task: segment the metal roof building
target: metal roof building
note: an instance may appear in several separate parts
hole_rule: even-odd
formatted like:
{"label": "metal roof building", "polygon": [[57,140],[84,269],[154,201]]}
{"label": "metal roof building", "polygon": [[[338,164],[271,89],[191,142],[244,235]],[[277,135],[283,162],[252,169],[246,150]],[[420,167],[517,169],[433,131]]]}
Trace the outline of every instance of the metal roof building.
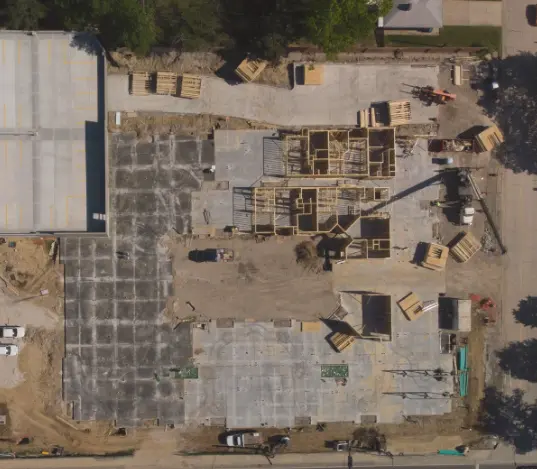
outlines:
{"label": "metal roof building", "polygon": [[383,19],[383,27],[387,29],[420,29],[439,28],[443,26],[443,0],[394,0],[392,9]]}
{"label": "metal roof building", "polygon": [[37,232],[105,232],[105,222],[94,218],[93,213],[105,213],[106,199],[105,195],[104,68],[104,59],[100,45],[93,36],[58,32],[37,32],[1,31],[0,36],[0,60],[2,72],[0,76],[0,181],[0,233],[29,234]]}

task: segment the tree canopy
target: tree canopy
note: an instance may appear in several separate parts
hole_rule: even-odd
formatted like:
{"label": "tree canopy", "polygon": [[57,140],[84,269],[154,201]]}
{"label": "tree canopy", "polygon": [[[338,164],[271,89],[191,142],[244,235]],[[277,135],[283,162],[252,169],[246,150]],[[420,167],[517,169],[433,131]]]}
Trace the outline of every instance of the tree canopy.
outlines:
{"label": "tree canopy", "polygon": [[378,0],[377,5],[369,0],[128,0],[0,0],[0,23],[4,28],[28,30],[45,29],[87,31],[96,32],[107,49],[127,47],[140,54],[146,54],[153,45],[171,46],[188,51],[201,51],[214,49],[233,50],[252,53],[263,58],[274,59],[283,54],[290,43],[298,41],[317,45],[330,54],[346,50],[362,39],[370,37],[375,27],[377,17],[391,7],[391,0]]}
{"label": "tree canopy", "polygon": [[383,14],[390,10],[391,0],[383,0],[380,5],[371,6],[369,0],[312,0],[310,13],[307,19],[307,37],[315,44],[321,47],[329,55],[346,50],[359,40],[368,36],[374,29],[379,15],[379,11]]}

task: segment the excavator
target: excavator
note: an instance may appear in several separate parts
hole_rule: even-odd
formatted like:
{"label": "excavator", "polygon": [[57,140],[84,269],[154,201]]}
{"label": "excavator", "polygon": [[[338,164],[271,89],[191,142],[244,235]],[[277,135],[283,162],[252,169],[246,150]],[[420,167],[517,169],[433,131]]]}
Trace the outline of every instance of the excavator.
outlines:
{"label": "excavator", "polygon": [[439,105],[456,100],[456,94],[451,93],[447,90],[436,89],[431,86],[421,86],[406,85],[411,86],[412,90],[411,93],[414,97],[419,99],[427,105],[429,106],[433,104]]}

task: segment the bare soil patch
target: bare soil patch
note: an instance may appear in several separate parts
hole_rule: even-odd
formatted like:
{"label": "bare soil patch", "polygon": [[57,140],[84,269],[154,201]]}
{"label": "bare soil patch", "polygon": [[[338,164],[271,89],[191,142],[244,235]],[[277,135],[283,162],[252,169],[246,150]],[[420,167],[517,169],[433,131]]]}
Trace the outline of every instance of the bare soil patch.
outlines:
{"label": "bare soil patch", "polygon": [[[267,320],[279,318],[312,319],[331,313],[337,305],[336,299],[332,289],[332,279],[329,273],[312,269],[297,262],[294,248],[303,238],[270,238],[258,244],[253,239],[233,238],[224,240],[209,240],[195,239],[187,246],[182,242],[174,242],[170,247],[174,269],[174,282],[173,315],[177,318],[193,315],[202,315],[208,318],[250,318],[258,320]],[[232,262],[194,262],[188,259],[188,252],[197,249],[221,248],[233,248],[236,259]]]}

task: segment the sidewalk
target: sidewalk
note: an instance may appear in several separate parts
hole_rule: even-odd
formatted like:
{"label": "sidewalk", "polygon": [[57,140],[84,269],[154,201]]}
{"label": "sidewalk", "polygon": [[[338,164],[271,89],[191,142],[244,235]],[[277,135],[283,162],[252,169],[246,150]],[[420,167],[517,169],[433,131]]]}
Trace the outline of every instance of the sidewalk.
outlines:
{"label": "sidewalk", "polygon": [[498,1],[479,1],[457,0],[444,0],[443,5],[443,26],[502,26],[502,2]]}

